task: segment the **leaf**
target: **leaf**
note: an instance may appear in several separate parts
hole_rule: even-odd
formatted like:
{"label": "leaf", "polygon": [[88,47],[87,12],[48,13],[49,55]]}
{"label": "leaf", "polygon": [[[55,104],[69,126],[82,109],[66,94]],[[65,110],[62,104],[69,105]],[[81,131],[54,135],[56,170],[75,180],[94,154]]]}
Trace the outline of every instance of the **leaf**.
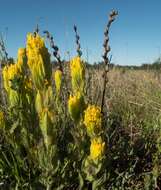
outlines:
{"label": "leaf", "polygon": [[80,172],[79,173],[79,190],[82,190],[84,185],[84,181],[82,176]]}
{"label": "leaf", "polygon": [[98,190],[99,189],[100,190],[101,187],[101,190],[104,189],[103,186],[104,183],[106,179],[106,173],[104,173],[101,178],[98,179],[93,181],[92,186],[92,190]]}

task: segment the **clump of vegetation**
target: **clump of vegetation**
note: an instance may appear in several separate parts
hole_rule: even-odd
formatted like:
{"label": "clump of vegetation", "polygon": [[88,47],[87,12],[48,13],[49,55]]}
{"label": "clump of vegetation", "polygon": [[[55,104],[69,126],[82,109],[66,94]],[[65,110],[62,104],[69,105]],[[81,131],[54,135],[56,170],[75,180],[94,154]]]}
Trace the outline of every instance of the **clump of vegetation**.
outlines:
{"label": "clump of vegetation", "polygon": [[55,58],[57,62],[57,66],[52,69],[51,55],[45,44],[45,39],[39,34],[39,30],[27,35],[26,47],[18,49],[18,55],[16,61],[9,59],[3,44],[1,44],[3,59],[1,63],[2,69],[0,104],[0,189],[45,189],[49,190],[56,189],[70,190],[79,189],[88,189],[99,190],[107,189],[111,190],[146,189],[159,189],[161,173],[160,161],[161,151],[160,143],[161,139],[161,132],[160,128],[161,122],[160,112],[161,106],[161,96],[160,79],[156,73],[152,71],[120,69],[116,68],[109,70],[110,59],[107,57],[110,51],[109,42],[109,30],[112,23],[115,19],[117,15],[117,11],[112,11],[109,16],[109,21],[105,29],[104,52],[103,57],[104,63],[103,67],[97,68],[88,67],[81,57],[82,53],[80,43],[77,27],[74,25],[74,31],[76,36],[77,56],[64,65],[59,54],[59,49],[55,44],[52,35],[47,31],[44,32],[47,40],[49,40]]}

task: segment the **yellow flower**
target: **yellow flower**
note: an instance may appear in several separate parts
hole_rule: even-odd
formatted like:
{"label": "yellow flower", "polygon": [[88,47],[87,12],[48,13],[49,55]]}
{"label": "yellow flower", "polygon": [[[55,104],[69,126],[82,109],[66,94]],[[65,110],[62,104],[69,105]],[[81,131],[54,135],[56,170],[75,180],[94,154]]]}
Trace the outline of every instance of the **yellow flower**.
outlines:
{"label": "yellow flower", "polygon": [[33,81],[37,89],[42,89],[45,81],[47,80],[48,82],[51,80],[51,76],[52,70],[50,60],[50,55],[47,48],[45,46],[44,40],[45,39],[41,38],[37,33],[35,37],[33,34],[28,34],[27,37],[27,44],[26,48],[28,61],[27,62],[28,65],[32,75]]}
{"label": "yellow flower", "polygon": [[102,120],[102,116],[100,107],[92,105],[89,105],[85,111],[84,120],[84,125],[86,126],[88,135],[90,136],[94,136],[99,134],[100,131],[101,133],[101,126]]}
{"label": "yellow flower", "polygon": [[89,156],[92,160],[96,160],[97,159],[102,158],[103,154],[104,156],[105,146],[105,142],[102,141],[101,137],[96,137],[98,138],[94,138],[91,140],[90,151],[90,156]]}
{"label": "yellow flower", "polygon": [[76,95],[72,96],[70,95],[68,102],[68,109],[72,119],[75,121],[78,121],[79,120],[81,115],[84,108],[84,100],[82,95],[78,92]]}
{"label": "yellow flower", "polygon": [[62,78],[62,71],[60,71],[59,69],[55,71],[54,76],[55,83],[56,89],[57,94],[59,94],[61,88]]}
{"label": "yellow flower", "polygon": [[82,59],[78,56],[74,58],[70,61],[70,69],[72,81],[72,87],[74,92],[81,91],[82,93],[84,88],[85,74],[85,70],[84,63],[80,60]]}
{"label": "yellow flower", "polygon": [[3,76],[4,87],[7,93],[8,97],[9,103],[11,107],[15,107],[19,102],[19,94],[16,89],[20,88],[19,84],[20,80],[18,80],[22,78],[22,74],[17,64],[12,64],[8,66],[5,66],[2,72]]}
{"label": "yellow flower", "polygon": [[3,71],[2,75],[3,73],[4,87],[7,92],[9,92],[9,91],[11,87],[12,80],[14,80],[16,78],[21,78],[21,73],[19,68],[17,64],[12,64],[8,66],[5,66],[3,70]]}
{"label": "yellow flower", "polygon": [[1,110],[0,112],[0,127],[4,127],[5,125],[4,114]]}

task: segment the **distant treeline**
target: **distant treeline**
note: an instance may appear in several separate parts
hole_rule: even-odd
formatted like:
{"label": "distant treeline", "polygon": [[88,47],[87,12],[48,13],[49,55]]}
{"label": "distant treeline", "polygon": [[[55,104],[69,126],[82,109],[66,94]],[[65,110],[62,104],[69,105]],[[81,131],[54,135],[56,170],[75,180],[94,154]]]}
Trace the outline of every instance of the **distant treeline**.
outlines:
{"label": "distant treeline", "polygon": [[[160,70],[161,68],[161,58],[158,58],[155,62],[151,64],[149,63],[145,63],[139,66],[135,65],[117,65],[114,63],[110,63],[109,68],[112,69],[112,68],[125,69],[142,70]],[[86,67],[96,69],[102,69],[104,67],[104,63],[102,62],[100,62],[96,63],[96,62],[93,64],[89,64],[87,61],[86,63]],[[52,61],[53,68],[55,68],[60,65],[55,61]],[[9,58],[8,61],[9,64],[14,62],[14,59],[13,58]],[[6,61],[2,61],[1,59],[1,66],[3,67],[6,63]],[[64,60],[62,61],[64,65],[64,66],[70,62]]]}
{"label": "distant treeline", "polygon": [[[113,63],[112,63],[108,66],[112,69],[113,68],[127,69],[140,70],[160,70],[161,68],[161,60],[160,58],[158,59],[153,63],[151,65],[150,63],[146,63],[136,66],[138,65],[117,65]],[[89,67],[93,67],[97,69],[101,68],[105,65],[104,64],[103,62],[98,62],[100,63],[94,63],[93,65],[89,64],[88,65]]]}

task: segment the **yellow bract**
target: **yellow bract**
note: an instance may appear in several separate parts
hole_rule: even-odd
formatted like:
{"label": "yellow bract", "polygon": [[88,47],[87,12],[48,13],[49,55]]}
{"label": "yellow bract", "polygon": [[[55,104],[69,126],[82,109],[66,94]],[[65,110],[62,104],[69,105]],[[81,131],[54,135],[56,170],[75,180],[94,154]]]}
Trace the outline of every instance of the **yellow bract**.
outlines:
{"label": "yellow bract", "polygon": [[68,102],[68,109],[72,119],[75,121],[78,121],[80,119],[80,115],[84,106],[84,102],[83,98],[79,92],[75,95],[73,96],[70,95]]}
{"label": "yellow bract", "polygon": [[28,61],[27,63],[31,72],[34,84],[37,89],[42,89],[44,85],[44,81],[46,80],[49,82],[51,78],[51,74],[52,70],[50,60],[50,55],[45,45],[43,37],[42,39],[37,33],[36,36],[32,34],[28,34],[27,37],[27,43],[26,48]]}
{"label": "yellow bract", "polygon": [[62,71],[58,70],[56,70],[54,74],[54,77],[56,89],[57,94],[59,94],[61,88],[62,78]]}
{"label": "yellow bract", "polygon": [[104,156],[105,146],[105,142],[102,141],[101,137],[97,137],[99,138],[94,138],[91,140],[90,151],[90,158],[93,160],[100,158],[102,158],[103,154]]}
{"label": "yellow bract", "polygon": [[89,136],[98,135],[98,134],[101,130],[102,116],[101,110],[100,107],[92,105],[89,105],[85,111],[84,119],[84,123],[87,128],[87,132]]}
{"label": "yellow bract", "polygon": [[74,92],[81,91],[82,93],[84,88],[85,72],[84,63],[82,62],[80,57],[78,56],[74,58],[70,61],[70,69],[72,81],[72,87]]}

